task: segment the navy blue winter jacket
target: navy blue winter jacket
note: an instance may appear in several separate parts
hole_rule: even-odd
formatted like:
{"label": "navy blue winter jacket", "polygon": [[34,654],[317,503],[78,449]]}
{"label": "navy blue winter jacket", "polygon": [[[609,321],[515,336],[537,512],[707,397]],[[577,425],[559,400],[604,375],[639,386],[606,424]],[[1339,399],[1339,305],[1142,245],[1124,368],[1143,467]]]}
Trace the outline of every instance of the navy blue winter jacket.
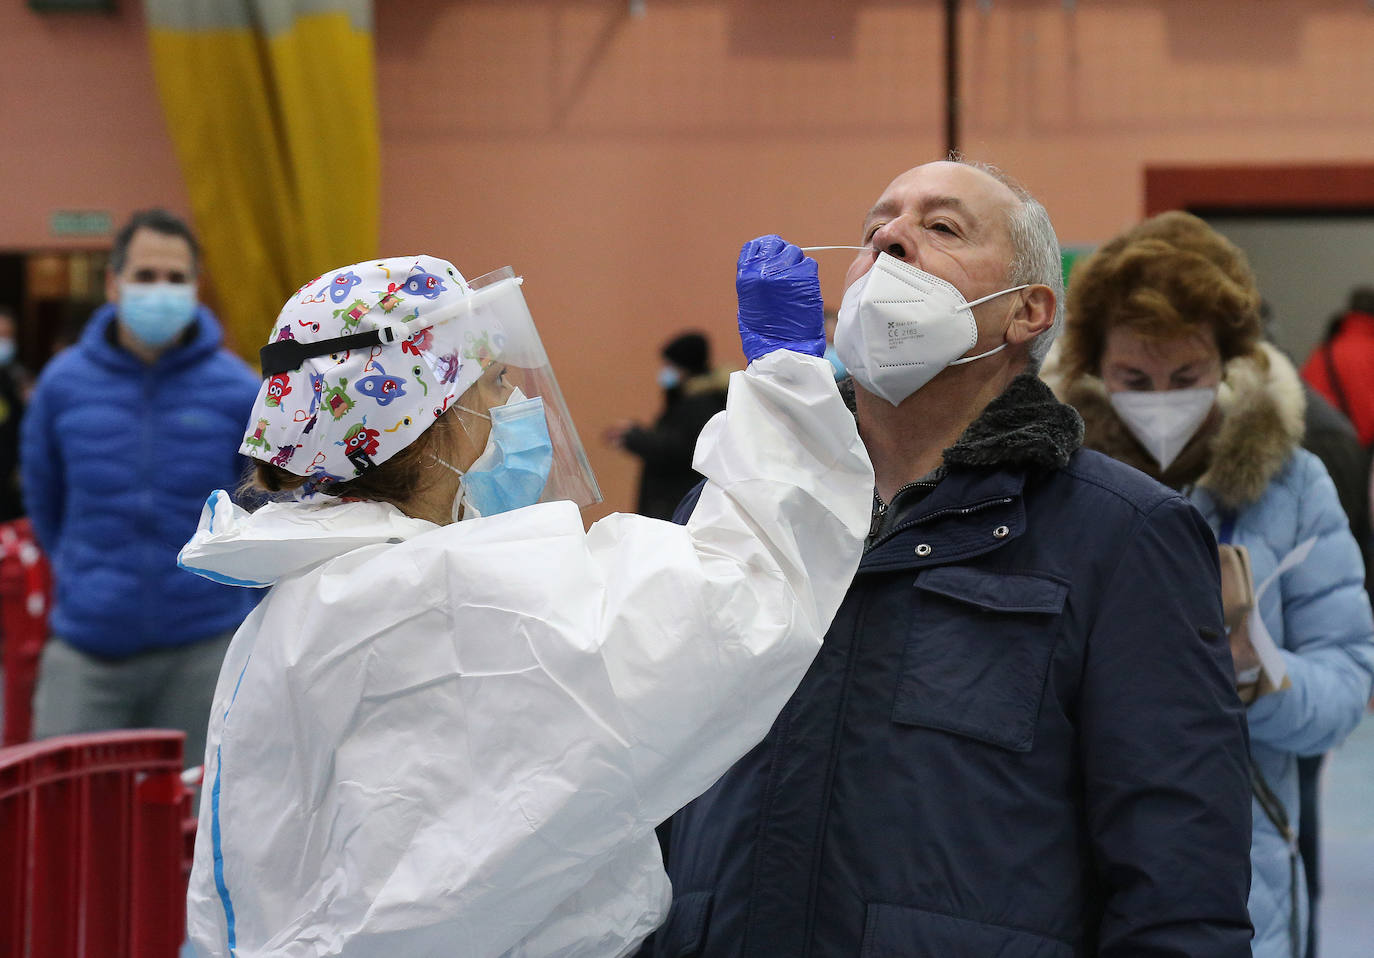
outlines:
{"label": "navy blue winter jacket", "polygon": [[1078,446],[1082,425],[1037,379],[1020,377],[945,455],[946,475],[874,541],[810,671],[764,741],[673,820],[668,866],[676,899],[649,953],[662,958],[912,958],[1249,957],[1250,802],[1244,721],[1222,624],[1216,545],[1202,517],[1178,495],[1136,471]]}
{"label": "navy blue winter jacket", "polygon": [[40,375],[21,429],[21,471],[25,502],[39,541],[53,565],[57,592],[49,630],[83,652],[113,659],[156,648],[185,644],[236,628],[255,599],[249,591],[218,585],[176,567],[177,552],[195,531],[202,505],[211,490],[236,487],[246,462],[237,452],[260,381],[244,362],[221,348],[222,329],[212,314],[201,306],[188,340],[166,351],[151,367],[114,343],[115,306],[107,303],[91,317],[79,342],[53,358]]}

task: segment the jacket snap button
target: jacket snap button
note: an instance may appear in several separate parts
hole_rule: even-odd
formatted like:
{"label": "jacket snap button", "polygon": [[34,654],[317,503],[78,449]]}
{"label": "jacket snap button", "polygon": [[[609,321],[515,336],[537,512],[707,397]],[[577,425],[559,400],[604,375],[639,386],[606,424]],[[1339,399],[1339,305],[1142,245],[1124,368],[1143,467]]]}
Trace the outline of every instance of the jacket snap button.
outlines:
{"label": "jacket snap button", "polygon": [[929,544],[921,543],[915,547],[915,554],[919,557],[927,557],[933,552],[932,548]]}
{"label": "jacket snap button", "polygon": [[1005,525],[999,525],[992,533],[995,538],[1005,538],[1009,533],[1009,528]]}

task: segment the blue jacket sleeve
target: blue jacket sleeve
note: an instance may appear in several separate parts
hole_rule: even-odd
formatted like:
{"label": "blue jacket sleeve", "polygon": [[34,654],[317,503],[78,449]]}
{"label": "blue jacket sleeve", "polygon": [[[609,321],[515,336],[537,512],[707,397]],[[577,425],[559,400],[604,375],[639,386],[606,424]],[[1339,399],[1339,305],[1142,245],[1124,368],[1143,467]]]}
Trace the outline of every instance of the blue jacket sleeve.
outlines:
{"label": "blue jacket sleeve", "polygon": [[[246,431],[251,419],[261,382],[257,374],[244,364],[240,362],[243,367],[243,374],[239,389],[240,422]],[[251,478],[259,460],[239,453],[239,446],[234,446],[230,470],[235,479],[235,487],[228,490],[232,495],[236,495],[238,489]]]}
{"label": "blue jacket sleeve", "polygon": [[1097,954],[1101,958],[1183,957],[1250,958],[1251,927],[1247,909],[1250,870],[1251,808],[1244,713],[1234,690],[1229,647],[1224,637],[1216,545],[1202,518],[1181,499],[1167,498],[1140,519],[1130,539],[1124,543],[1089,634],[1081,706],[1083,785],[1094,868],[1106,901]]}
{"label": "blue jacket sleeve", "polygon": [[51,380],[40,378],[22,420],[20,443],[20,473],[24,504],[41,547],[50,556],[56,553],[61,535],[61,518],[63,513],[65,492],[65,468],[54,422],[56,411]]}
{"label": "blue jacket sleeve", "polygon": [[[1320,754],[1339,744],[1358,723],[1369,700],[1374,669],[1374,630],[1360,553],[1325,467],[1314,457],[1303,453],[1294,459],[1291,487],[1295,492],[1298,519],[1294,547],[1313,537],[1316,541],[1308,558],[1282,575],[1275,585],[1281,605],[1283,653],[1292,685],[1287,689],[1260,698],[1249,709],[1250,734],[1256,742],[1302,755]],[[1261,612],[1273,615],[1268,602],[1261,601]]]}

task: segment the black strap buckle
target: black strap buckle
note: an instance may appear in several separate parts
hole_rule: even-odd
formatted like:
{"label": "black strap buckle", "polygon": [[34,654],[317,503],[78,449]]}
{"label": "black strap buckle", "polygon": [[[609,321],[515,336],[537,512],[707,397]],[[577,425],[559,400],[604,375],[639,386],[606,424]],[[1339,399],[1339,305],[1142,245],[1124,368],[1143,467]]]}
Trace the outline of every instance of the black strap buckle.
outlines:
{"label": "black strap buckle", "polygon": [[262,376],[266,378],[299,369],[309,359],[320,356],[395,342],[402,328],[394,325],[385,325],[377,329],[311,342],[304,342],[293,339],[281,339],[261,347],[260,356]]}

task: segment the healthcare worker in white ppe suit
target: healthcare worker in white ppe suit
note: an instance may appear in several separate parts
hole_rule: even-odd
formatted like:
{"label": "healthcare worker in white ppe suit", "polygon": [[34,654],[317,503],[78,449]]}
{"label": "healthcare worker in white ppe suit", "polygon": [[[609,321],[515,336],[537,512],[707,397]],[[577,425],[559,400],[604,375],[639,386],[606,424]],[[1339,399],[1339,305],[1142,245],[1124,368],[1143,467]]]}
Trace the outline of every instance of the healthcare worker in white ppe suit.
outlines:
{"label": "healthcare worker in white ppe suit", "polygon": [[277,497],[251,514],[217,491],[181,556],[182,566],[213,579],[270,589],[236,635],[223,666],[209,723],[204,787],[188,901],[189,935],[203,956],[616,956],[630,953],[665,916],[671,895],[653,830],[762,738],[810,663],[856,569],[869,519],[874,474],[827,364],[816,263],[774,236],[747,243],[737,268],[741,332],[749,367],[731,380],[728,407],[703,430],[693,466],[708,479],[688,525],[614,514],[585,529],[578,510],[600,496],[514,274],[508,269],[469,283],[446,261],[420,255],[355,264],[309,282],[284,305],[262,354],[265,380],[241,451],[259,460],[257,482]]}

